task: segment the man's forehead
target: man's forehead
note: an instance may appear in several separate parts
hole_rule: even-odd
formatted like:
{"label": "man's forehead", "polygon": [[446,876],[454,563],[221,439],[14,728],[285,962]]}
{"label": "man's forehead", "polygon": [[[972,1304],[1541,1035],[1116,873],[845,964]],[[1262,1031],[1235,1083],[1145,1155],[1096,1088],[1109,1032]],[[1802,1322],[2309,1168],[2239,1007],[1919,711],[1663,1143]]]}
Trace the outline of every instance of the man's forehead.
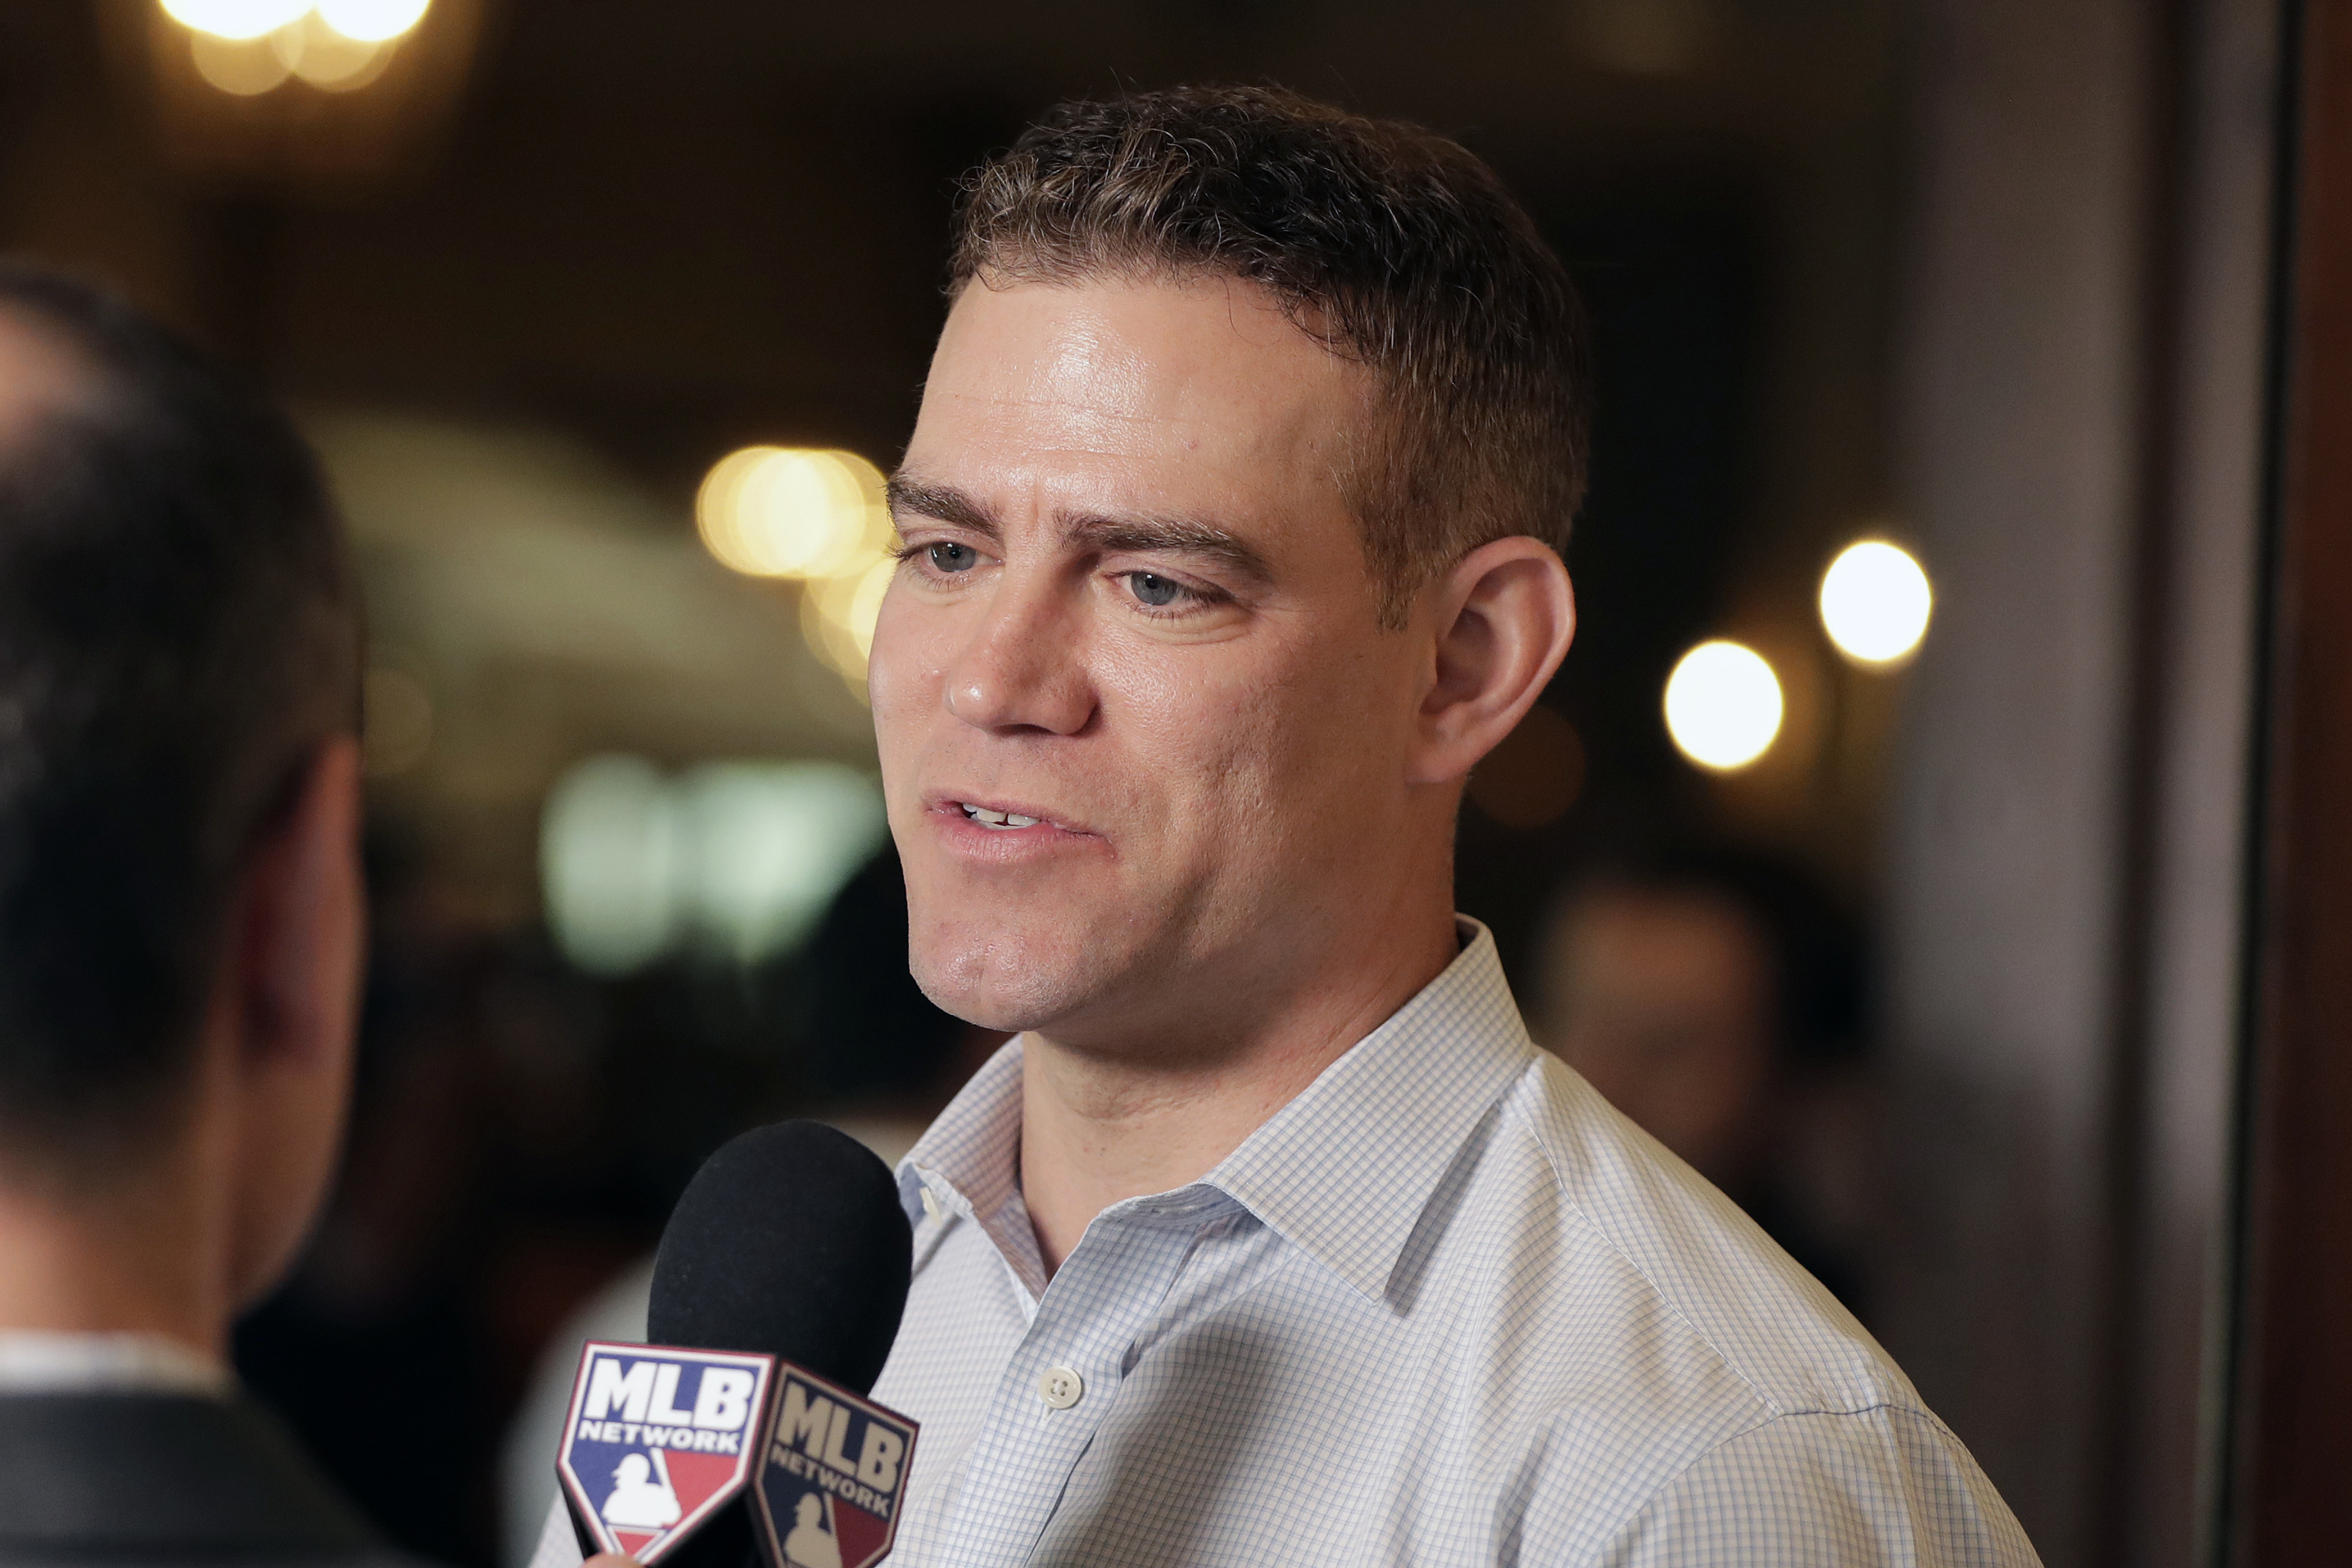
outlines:
{"label": "man's forehead", "polygon": [[951,311],[926,390],[924,421],[982,428],[1018,427],[1086,449],[1196,443],[1244,447],[1327,439],[1357,411],[1361,374],[1297,327],[1268,292],[1238,279],[971,287]]}

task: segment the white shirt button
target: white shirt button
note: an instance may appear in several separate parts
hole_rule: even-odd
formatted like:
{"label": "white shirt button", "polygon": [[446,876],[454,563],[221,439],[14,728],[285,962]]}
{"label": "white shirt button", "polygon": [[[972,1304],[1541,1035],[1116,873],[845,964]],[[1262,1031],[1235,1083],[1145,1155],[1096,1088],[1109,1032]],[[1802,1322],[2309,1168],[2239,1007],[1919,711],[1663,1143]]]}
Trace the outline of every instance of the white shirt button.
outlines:
{"label": "white shirt button", "polygon": [[926,1186],[921,1189],[920,1199],[922,1206],[927,1215],[933,1219],[937,1219],[940,1212],[940,1205],[939,1199],[931,1189]]}
{"label": "white shirt button", "polygon": [[1066,1409],[1077,1405],[1083,1396],[1085,1384],[1079,1373],[1066,1367],[1056,1366],[1049,1369],[1041,1375],[1038,1384],[1039,1394],[1045,1405],[1055,1410]]}

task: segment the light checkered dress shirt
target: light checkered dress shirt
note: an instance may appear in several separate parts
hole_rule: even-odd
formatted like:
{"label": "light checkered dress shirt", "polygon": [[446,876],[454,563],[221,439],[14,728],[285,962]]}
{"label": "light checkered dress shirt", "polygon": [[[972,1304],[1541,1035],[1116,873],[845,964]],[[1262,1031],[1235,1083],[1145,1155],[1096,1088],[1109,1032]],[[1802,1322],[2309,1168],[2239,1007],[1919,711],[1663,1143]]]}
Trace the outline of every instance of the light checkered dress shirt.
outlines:
{"label": "light checkered dress shirt", "polygon": [[1465,921],[1464,951],[1445,972],[1195,1184],[1108,1208],[1048,1281],[1015,1177],[1022,1073],[1017,1038],[975,1078],[898,1168],[916,1237],[916,1275],[904,1324],[874,1397],[922,1423],[894,1568],[1565,1564],[2030,1564],[2036,1559],[2013,1518],[1967,1452],[1856,1322],[1733,1205],[1528,1041],[1486,931]]}
{"label": "light checkered dress shirt", "polygon": [[[917,1262],[905,1322],[874,1396],[921,1423],[892,1568],[1319,1568],[1323,1565],[1680,1565],[2033,1564],[2035,1554],[1982,1472],[1862,1328],[1738,1210],[1527,1038],[1487,932],[1465,921],[1464,951],[1446,971],[1195,1184],[1106,1209],[1049,1282],[1016,1181],[1022,1068],[1017,1038],[982,1069],[898,1167]],[[571,1568],[579,1557],[559,1508],[531,1568]]]}

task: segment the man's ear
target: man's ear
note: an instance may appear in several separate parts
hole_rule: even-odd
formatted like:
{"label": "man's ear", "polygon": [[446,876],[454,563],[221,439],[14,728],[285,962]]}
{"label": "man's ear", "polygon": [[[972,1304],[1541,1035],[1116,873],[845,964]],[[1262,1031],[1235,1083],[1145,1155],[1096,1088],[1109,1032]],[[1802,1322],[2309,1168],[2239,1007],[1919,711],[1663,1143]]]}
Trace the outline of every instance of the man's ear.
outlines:
{"label": "man's ear", "polygon": [[1434,669],[1418,717],[1418,737],[1408,782],[1434,784],[1457,781],[1511,731],[1539,696],[1569,649],[1575,626],[1574,598],[1566,568],[1554,550],[1530,536],[1512,536],[1489,542],[1466,555],[1424,593],[1422,608],[1434,635]]}
{"label": "man's ear", "polygon": [[347,737],[322,745],[306,771],[290,810],[264,842],[248,868],[236,935],[234,1011],[220,1047],[229,1102],[231,1206],[226,1293],[238,1305],[248,1304],[282,1279],[319,1212],[336,1164],[348,1107],[364,932],[364,906],[358,840],[361,806],[359,747]]}
{"label": "man's ear", "polygon": [[364,931],[363,897],[359,851],[361,751],[356,740],[341,736],[321,745],[306,770],[291,808],[261,847],[248,871],[240,929],[243,1033],[247,1050],[306,1064],[347,1053],[354,1020]]}

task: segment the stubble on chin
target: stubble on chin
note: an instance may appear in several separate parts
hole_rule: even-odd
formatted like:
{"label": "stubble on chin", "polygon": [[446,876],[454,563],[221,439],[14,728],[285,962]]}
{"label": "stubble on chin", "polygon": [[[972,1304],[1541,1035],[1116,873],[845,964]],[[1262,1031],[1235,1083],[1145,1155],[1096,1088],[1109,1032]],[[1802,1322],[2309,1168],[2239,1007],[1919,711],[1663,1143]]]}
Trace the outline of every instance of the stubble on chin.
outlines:
{"label": "stubble on chin", "polygon": [[1012,1032],[1045,1028],[1088,1004],[1088,975],[1097,984],[1106,965],[1087,962],[1070,942],[1042,940],[1013,926],[962,921],[924,921],[918,916],[910,944],[910,970],[919,988],[941,1010],[980,1027]]}

